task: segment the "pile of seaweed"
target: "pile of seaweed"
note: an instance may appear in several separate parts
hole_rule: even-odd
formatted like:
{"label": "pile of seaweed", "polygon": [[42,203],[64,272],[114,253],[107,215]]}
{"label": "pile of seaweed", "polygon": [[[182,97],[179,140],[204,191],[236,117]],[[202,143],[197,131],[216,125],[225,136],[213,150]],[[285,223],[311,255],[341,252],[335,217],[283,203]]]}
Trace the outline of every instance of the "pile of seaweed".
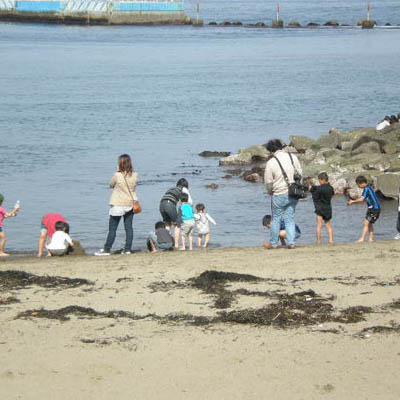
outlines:
{"label": "pile of seaweed", "polygon": [[77,287],[83,285],[93,285],[93,282],[86,279],[76,278],[71,278],[56,276],[40,276],[23,271],[15,270],[7,270],[5,271],[0,271],[0,289],[19,289],[34,285],[46,288],[66,287],[71,288]]}
{"label": "pile of seaweed", "polygon": [[61,321],[66,321],[70,319],[69,315],[74,315],[78,317],[91,317],[114,318],[114,319],[121,318],[126,318],[134,320],[138,320],[156,316],[152,314],[141,316],[129,311],[115,310],[103,312],[97,311],[92,308],[90,308],[73,305],[53,310],[40,309],[34,310],[29,310],[19,313],[16,317],[16,319],[21,319],[33,317],[38,318],[55,319]]}

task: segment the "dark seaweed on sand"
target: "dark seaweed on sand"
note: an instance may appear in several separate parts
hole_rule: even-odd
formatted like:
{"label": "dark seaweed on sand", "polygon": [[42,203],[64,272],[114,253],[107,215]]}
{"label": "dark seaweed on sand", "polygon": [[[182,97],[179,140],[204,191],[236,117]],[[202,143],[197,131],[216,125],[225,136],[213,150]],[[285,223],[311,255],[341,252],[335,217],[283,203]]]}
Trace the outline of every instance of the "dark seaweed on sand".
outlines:
{"label": "dark seaweed on sand", "polygon": [[73,305],[54,310],[39,309],[35,310],[29,310],[19,313],[16,317],[16,319],[27,318],[33,318],[31,317],[39,318],[56,319],[62,321],[66,321],[70,319],[68,315],[74,315],[78,317],[92,317],[115,318],[126,318],[136,320],[142,319],[150,317],[156,317],[152,314],[148,314],[143,316],[137,315],[135,313],[121,310],[114,310],[110,311],[102,312],[97,311],[92,308],[90,308]]}
{"label": "dark seaweed on sand", "polygon": [[65,287],[77,287],[83,285],[93,285],[93,282],[86,279],[61,277],[57,276],[40,276],[23,271],[13,270],[8,270],[6,271],[0,271],[0,289],[18,289],[33,285],[48,288]]}

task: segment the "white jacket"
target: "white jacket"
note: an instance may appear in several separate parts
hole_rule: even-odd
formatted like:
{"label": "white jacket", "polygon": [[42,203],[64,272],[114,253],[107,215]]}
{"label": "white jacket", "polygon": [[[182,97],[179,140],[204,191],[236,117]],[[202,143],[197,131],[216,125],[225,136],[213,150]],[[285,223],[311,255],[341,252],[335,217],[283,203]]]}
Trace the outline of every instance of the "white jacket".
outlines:
{"label": "white jacket", "polygon": [[[281,169],[276,159],[272,157],[266,164],[265,172],[264,177],[264,181],[266,185],[268,193],[275,196],[279,195],[288,194],[288,186],[285,180]],[[281,150],[279,150],[274,153],[274,155],[280,162],[288,177],[290,183],[294,183],[294,174],[295,170],[292,164],[289,154]],[[300,163],[298,159],[295,155],[291,154],[292,156],[293,162],[296,169],[299,174],[302,174],[302,169]]]}

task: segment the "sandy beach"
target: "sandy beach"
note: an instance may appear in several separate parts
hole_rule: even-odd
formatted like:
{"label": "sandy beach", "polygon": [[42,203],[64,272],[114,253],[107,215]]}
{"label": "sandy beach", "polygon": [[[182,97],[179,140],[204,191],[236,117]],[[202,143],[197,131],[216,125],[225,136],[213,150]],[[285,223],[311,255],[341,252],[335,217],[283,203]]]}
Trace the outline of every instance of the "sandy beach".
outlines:
{"label": "sandy beach", "polygon": [[400,361],[400,243],[394,241],[369,244],[343,244],[331,246],[306,246],[293,251],[282,249],[270,251],[261,248],[229,249],[172,253],[121,255],[101,258],[89,256],[39,259],[29,258],[0,260],[0,345],[1,365],[0,376],[2,399],[167,399],[398,399],[400,395],[398,368]]}

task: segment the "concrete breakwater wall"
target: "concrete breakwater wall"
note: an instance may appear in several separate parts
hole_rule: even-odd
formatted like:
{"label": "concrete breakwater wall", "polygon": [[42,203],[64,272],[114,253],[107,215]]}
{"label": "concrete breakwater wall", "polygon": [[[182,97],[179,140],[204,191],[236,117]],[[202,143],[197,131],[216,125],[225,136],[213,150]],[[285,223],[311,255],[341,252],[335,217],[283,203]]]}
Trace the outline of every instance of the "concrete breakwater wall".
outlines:
{"label": "concrete breakwater wall", "polygon": [[7,21],[32,22],[98,25],[117,24],[191,24],[192,20],[184,14],[184,2],[179,0],[169,1],[131,1],[79,0],[64,0],[59,1],[53,0],[46,1],[36,0],[29,1],[7,0],[0,0],[0,20]]}

